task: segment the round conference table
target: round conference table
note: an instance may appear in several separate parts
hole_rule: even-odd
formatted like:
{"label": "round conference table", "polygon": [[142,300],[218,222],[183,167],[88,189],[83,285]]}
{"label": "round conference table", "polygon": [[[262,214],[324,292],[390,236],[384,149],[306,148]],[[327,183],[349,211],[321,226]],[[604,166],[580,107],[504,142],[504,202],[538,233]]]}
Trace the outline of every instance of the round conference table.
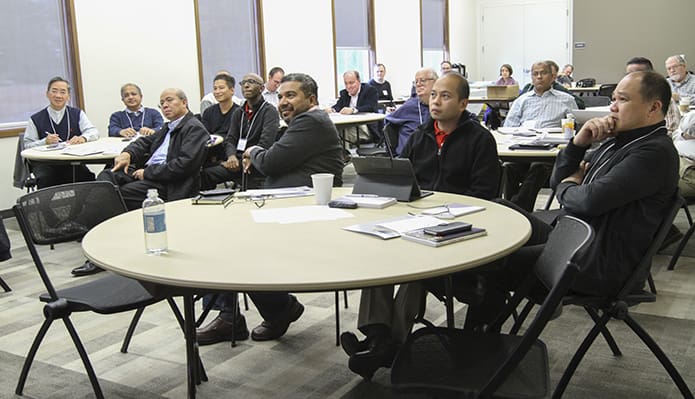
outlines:
{"label": "round conference table", "polygon": [[[93,228],[82,240],[83,250],[88,259],[100,267],[140,281],[149,289],[162,289],[184,297],[185,326],[189,397],[195,397],[197,346],[195,339],[193,297],[195,293],[227,291],[329,291],[395,284],[441,276],[482,265],[509,254],[523,245],[531,234],[530,224],[524,216],[504,206],[471,197],[441,193],[408,204],[401,203],[382,209],[365,209],[344,210],[351,218],[286,224],[255,222],[251,212],[314,205],[314,196],[282,199],[268,199],[260,210],[252,201],[237,200],[226,207],[218,205],[192,205],[189,199],[166,204],[168,253],[158,256],[145,254],[142,215],[138,209],[115,217]],[[402,239],[382,240],[373,236],[346,231],[342,227],[400,216],[426,208],[452,203],[485,206],[484,211],[458,218],[488,231],[486,236],[435,248]],[[349,193],[350,188],[333,188],[333,198]]]}

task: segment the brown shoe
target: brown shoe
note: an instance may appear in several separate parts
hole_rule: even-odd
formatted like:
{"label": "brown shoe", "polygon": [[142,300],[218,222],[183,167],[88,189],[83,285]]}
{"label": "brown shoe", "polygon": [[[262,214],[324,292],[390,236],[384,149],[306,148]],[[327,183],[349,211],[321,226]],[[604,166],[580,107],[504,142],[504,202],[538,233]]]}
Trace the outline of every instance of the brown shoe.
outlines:
{"label": "brown shoe", "polygon": [[225,341],[231,341],[233,332],[235,341],[242,341],[248,339],[249,333],[244,316],[240,314],[235,323],[228,322],[224,320],[219,316],[205,326],[196,330],[196,338],[199,345],[203,346]]}
{"label": "brown shoe", "polygon": [[264,320],[261,324],[253,329],[251,336],[253,341],[265,341],[278,339],[285,334],[290,324],[298,319],[303,313],[304,307],[294,296],[290,295],[290,304],[289,309],[276,320],[272,321],[272,322]]}

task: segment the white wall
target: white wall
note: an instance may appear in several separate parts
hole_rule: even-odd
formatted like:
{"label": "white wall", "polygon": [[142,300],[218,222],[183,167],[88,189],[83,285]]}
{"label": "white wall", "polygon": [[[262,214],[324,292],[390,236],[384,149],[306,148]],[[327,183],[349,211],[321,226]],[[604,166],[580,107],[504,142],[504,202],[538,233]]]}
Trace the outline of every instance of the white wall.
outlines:
{"label": "white wall", "polygon": [[386,79],[390,82],[394,96],[409,95],[415,73],[421,66],[420,6],[419,0],[375,0],[374,9],[375,27],[376,61],[385,65],[387,70]]}
{"label": "white wall", "polygon": [[477,6],[478,0],[449,0],[449,34],[450,60],[453,62],[463,63],[467,68],[467,72],[470,80],[479,80],[478,53],[478,23]]}
{"label": "white wall", "polygon": [[262,5],[263,24],[265,28],[264,35],[266,70],[274,66],[280,66],[288,73],[299,72],[308,74],[317,82],[319,90],[319,101],[323,103],[335,99],[335,64],[334,59],[332,17],[331,1],[299,0],[288,1],[284,0],[263,0]]}
{"label": "white wall", "polygon": [[[85,103],[84,108],[89,118],[103,136],[107,135],[108,122],[111,112],[125,108],[120,99],[120,86],[127,82],[135,82],[143,89],[144,105],[156,108],[161,91],[168,87],[179,87],[187,93],[191,110],[198,113],[200,101],[194,7],[192,0],[130,0],[108,1],[74,0],[81,73]],[[7,160],[0,172],[0,209],[9,209],[23,192],[12,187],[12,180],[17,138],[0,138],[0,157]]]}
{"label": "white wall", "polygon": [[125,108],[120,99],[120,86],[129,81],[139,85],[143,91],[143,102],[145,106],[157,108],[161,91],[169,87],[180,87],[188,96],[191,110],[198,113],[200,96],[194,8],[193,0],[130,0],[108,1],[74,0],[85,109],[88,116],[104,137],[107,133],[108,120],[112,112]]}

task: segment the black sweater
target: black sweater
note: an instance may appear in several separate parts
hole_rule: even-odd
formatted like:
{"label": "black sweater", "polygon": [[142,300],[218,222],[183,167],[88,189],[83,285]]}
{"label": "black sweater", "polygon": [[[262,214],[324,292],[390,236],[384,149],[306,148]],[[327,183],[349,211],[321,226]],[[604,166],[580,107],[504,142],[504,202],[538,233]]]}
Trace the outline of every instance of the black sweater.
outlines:
{"label": "black sweater", "polygon": [[434,133],[434,121],[432,120],[418,127],[412,135],[401,153],[401,157],[410,159],[418,181],[422,188],[431,190],[468,195],[484,199],[491,199],[497,197],[501,170],[497,152],[497,146],[492,134],[478,122],[469,118],[465,112],[459,121],[459,125],[446,139],[439,152]]}

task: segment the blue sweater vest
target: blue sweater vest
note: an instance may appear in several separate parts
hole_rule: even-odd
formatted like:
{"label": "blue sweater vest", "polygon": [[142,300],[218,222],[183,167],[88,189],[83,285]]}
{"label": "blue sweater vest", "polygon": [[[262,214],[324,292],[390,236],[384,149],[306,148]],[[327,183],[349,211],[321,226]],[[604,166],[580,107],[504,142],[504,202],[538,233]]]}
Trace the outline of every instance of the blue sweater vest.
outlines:
{"label": "blue sweater vest", "polygon": [[[81,110],[77,108],[66,106],[66,111],[62,119],[57,125],[51,120],[47,109],[44,109],[32,115],[31,118],[37,129],[39,139],[44,139],[50,132],[50,134],[57,133],[62,141],[67,141],[70,137],[79,136],[82,134],[79,125]],[[70,132],[68,132],[68,117],[70,122]]]}

